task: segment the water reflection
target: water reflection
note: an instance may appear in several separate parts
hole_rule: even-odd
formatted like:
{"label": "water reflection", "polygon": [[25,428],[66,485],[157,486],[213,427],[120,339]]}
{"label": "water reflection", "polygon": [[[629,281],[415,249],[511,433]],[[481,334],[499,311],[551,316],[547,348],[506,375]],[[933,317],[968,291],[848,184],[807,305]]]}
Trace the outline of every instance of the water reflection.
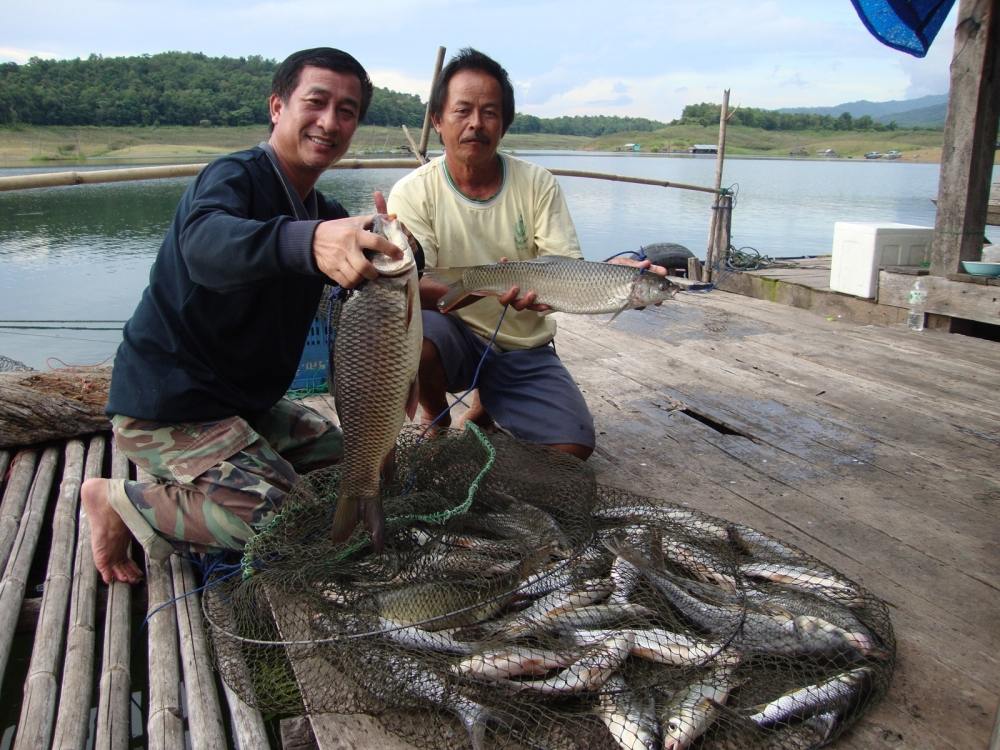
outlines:
{"label": "water reflection", "polygon": [[[147,280],[149,268],[189,177],[165,180],[67,187],[0,193],[0,326],[11,320],[125,320],[131,313]],[[835,221],[882,221],[933,226],[939,167],[933,164],[734,159],[727,161],[724,184],[737,190],[733,224],[733,244],[753,247],[773,257],[829,253]],[[587,258],[595,259],[656,242],[677,242],[704,256],[712,196],[690,191],[562,176],[561,182]],[[536,152],[518,155],[548,167],[610,173],[707,186],[714,181],[715,159],[628,154],[595,154],[575,152]],[[34,331],[0,329],[0,353],[41,368],[49,355],[76,362],[98,362],[113,354],[119,335],[115,332],[54,330]],[[372,191],[387,192],[408,170],[333,170],[320,179],[319,189],[338,199],[352,215],[373,212]],[[0,174],[22,173],[30,170],[0,170]]]}

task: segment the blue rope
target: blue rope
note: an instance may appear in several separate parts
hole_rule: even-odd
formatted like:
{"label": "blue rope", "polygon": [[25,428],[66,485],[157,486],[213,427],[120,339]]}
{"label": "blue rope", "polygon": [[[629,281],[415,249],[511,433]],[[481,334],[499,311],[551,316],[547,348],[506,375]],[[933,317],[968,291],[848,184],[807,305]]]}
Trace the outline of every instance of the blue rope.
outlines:
{"label": "blue rope", "polygon": [[[203,560],[191,555],[181,556],[198,568],[202,576],[202,580],[208,580],[209,582],[171,599],[149,612],[142,622],[141,628],[145,629],[152,617],[165,608],[173,606],[183,599],[210,589],[241,572],[243,567],[238,564],[223,564],[224,555],[220,553],[212,553],[204,556]],[[223,574],[217,577],[213,578],[219,570],[226,570]]]}

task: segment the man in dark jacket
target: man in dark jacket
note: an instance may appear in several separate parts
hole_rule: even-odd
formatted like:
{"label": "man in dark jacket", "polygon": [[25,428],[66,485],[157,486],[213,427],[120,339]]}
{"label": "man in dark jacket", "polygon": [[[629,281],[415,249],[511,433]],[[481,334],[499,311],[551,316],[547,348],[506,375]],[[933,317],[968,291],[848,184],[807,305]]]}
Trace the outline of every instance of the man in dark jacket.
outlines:
{"label": "man in dark jacket", "polygon": [[300,472],[339,461],[342,445],[340,430],[320,415],[283,398],[295,374],[306,337],[326,282],[350,288],[377,275],[364,250],[402,257],[390,241],[369,231],[371,216],[349,218],[341,205],[313,190],[320,175],[347,152],[352,137],[371,100],[372,85],[363,67],[349,54],[330,48],[316,48],[292,54],[275,72],[269,103],[272,131],[266,144],[216,160],[205,168],[183,196],[151,270],[149,284],[125,330],[115,360],[108,406],[118,448],[157,481],[90,479],[83,484],[82,500],[90,522],[94,561],[105,582],[138,582],[142,573],[128,554],[129,536],[135,536],[153,558],[167,556],[177,545],[197,549],[238,548],[272,516]]}

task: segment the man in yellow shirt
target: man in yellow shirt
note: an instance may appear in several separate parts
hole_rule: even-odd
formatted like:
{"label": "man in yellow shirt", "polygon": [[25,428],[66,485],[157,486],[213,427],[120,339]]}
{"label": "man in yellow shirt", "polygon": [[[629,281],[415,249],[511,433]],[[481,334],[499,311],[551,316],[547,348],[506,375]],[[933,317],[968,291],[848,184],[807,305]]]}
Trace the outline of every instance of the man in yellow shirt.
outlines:
{"label": "man in yellow shirt", "polygon": [[[582,258],[580,246],[563,194],[553,175],[543,168],[498,152],[499,144],[514,118],[514,93],[506,72],[496,61],[473,49],[464,49],[444,67],[430,98],[431,119],[446,153],[410,173],[395,185],[389,197],[388,211],[397,215],[422,245],[427,268],[468,266],[554,255]],[[435,306],[448,287],[426,276],[421,281],[424,339],[419,376],[420,401],[427,423],[447,410],[446,392],[460,393],[472,386],[483,351],[490,347],[476,381],[483,409],[497,424],[520,439],[550,446],[586,460],[594,448],[594,422],[583,396],[554,350],[555,321],[537,314],[547,308],[536,304],[534,292],[514,287],[501,297],[470,297],[445,316]],[[510,305],[490,345],[504,307]],[[450,425],[447,413],[437,423]]]}

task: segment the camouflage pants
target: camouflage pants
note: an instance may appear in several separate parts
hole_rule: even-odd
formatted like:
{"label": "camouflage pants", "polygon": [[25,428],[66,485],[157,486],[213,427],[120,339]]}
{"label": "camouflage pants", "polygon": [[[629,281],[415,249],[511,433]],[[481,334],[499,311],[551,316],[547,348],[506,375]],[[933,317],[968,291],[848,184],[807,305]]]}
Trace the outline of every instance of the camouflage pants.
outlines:
{"label": "camouflage pants", "polygon": [[[152,534],[141,535],[135,525],[149,525],[156,534],[170,541],[176,548],[204,551],[211,549],[242,549],[248,539],[274,516],[299,474],[340,461],[343,447],[341,430],[324,417],[296,402],[282,399],[269,412],[254,418],[233,417],[211,422],[167,424],[117,416],[112,419],[116,446],[157,482],[124,482],[124,497],[136,509],[115,507],[137,537],[148,548]],[[113,487],[112,506],[116,495]]]}

